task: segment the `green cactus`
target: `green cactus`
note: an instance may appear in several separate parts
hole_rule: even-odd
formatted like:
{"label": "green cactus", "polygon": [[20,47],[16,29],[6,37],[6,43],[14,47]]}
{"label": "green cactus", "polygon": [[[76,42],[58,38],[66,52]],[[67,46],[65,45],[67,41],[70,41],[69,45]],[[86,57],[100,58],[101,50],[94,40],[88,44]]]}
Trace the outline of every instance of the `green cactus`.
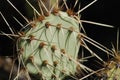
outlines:
{"label": "green cactus", "polygon": [[[73,61],[71,59],[77,60],[77,58],[79,47],[80,46],[79,41],[77,38],[77,37],[79,34],[79,25],[74,18],[68,16],[68,14],[60,11],[60,12],[56,13],[59,15],[50,14],[47,18],[46,16],[44,19],[45,20],[32,22],[32,25],[34,24],[34,27],[32,26],[30,26],[30,28],[25,30],[24,33],[24,34],[18,41],[19,50],[20,49],[24,50],[21,52],[23,60],[26,65],[29,72],[33,74],[37,74],[40,71],[46,79],[50,80],[52,78],[50,77],[54,75],[59,78],[65,76],[60,74],[64,73],[68,75],[73,74],[76,72],[77,64]],[[32,61],[27,61],[30,59],[32,59]],[[37,70],[36,66],[38,67],[39,71]],[[39,16],[42,17],[44,16]]]}
{"label": "green cactus", "polygon": [[107,80],[120,80],[120,59],[119,46],[119,29],[117,32],[117,37],[116,41],[117,39],[116,43],[117,42],[116,46],[116,50],[115,48],[112,43],[112,47],[113,45],[112,51],[112,55],[113,53],[112,58],[109,58],[108,61],[105,62],[103,66],[103,68],[99,73],[98,71],[98,75],[102,78],[100,79]]}
{"label": "green cactus", "polygon": [[[38,0],[38,5],[39,3],[40,10],[35,9],[28,0],[25,1],[29,4],[29,6],[35,11],[33,21],[30,21],[24,16],[21,13],[9,0],[7,0],[13,7],[23,18],[28,23],[27,26],[23,27],[18,34],[15,34],[7,22],[2,14],[3,13],[0,13],[7,24],[12,34],[7,34],[3,32],[2,33],[1,35],[5,35],[11,38],[11,36],[17,37],[16,45],[18,61],[19,61],[17,74],[14,80],[24,77],[29,80],[31,80],[32,79],[30,75],[34,76],[35,74],[35,80],[62,80],[68,76],[75,80],[78,80],[77,76],[81,74],[83,75],[83,76],[78,79],[82,80],[98,72],[96,71],[95,71],[83,65],[83,64],[79,62],[87,59],[87,58],[95,56],[96,57],[103,62],[104,62],[98,55],[89,48],[85,42],[87,42],[107,53],[106,47],[100,44],[88,37],[83,33],[81,32],[81,28],[84,32],[84,29],[81,23],[84,22],[103,26],[112,27],[112,26],[104,24],[88,21],[83,20],[79,20],[81,16],[80,17],[80,12],[81,12],[94,3],[97,0],[95,0],[77,12],[75,13],[71,7],[70,9],[66,3],[66,0],[63,0],[63,4],[67,10],[66,11],[62,11],[59,5],[59,0],[47,0],[49,1],[43,0]],[[84,57],[84,55],[83,54],[81,59],[78,58],[78,52],[80,47],[84,47],[86,49],[90,52],[90,56]],[[75,7],[78,1],[79,0],[76,0],[75,3],[74,7]],[[21,24],[15,17],[14,19],[21,25]],[[83,71],[84,72],[88,75],[84,75]],[[33,12],[29,13],[32,14],[32,13]],[[52,1],[54,2],[49,2]]]}
{"label": "green cactus", "polygon": [[[119,30],[118,28],[117,34],[117,38],[116,41],[117,39],[116,44],[116,50],[114,46],[113,45],[113,50],[112,48],[114,56],[112,60],[111,61],[110,65],[112,65],[112,67],[110,68],[111,69],[107,71],[108,76],[108,80],[120,80],[120,57],[119,44]],[[109,65],[108,64],[108,66],[109,66]]]}
{"label": "green cactus", "polygon": [[[108,61],[110,62],[105,62],[108,64],[106,65],[105,66],[100,72],[98,72],[99,77],[101,77],[101,79],[106,80],[119,80],[120,78],[120,62],[119,64],[120,61],[114,60],[116,61],[113,60]],[[97,77],[98,77],[98,76],[97,75]]]}
{"label": "green cactus", "polygon": [[115,64],[117,63],[113,64],[112,68],[109,70],[108,70],[107,74],[108,80],[119,80],[120,78],[120,65],[119,67],[120,64]]}

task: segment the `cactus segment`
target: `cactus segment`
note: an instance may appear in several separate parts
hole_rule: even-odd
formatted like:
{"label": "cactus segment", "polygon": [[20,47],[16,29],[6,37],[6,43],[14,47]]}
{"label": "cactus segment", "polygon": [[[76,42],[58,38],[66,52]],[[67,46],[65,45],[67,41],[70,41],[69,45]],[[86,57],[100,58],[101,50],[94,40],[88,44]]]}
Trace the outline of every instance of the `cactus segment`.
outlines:
{"label": "cactus segment", "polygon": [[108,80],[119,80],[120,78],[120,64],[116,64],[114,63],[112,68],[107,72]]}
{"label": "cactus segment", "polygon": [[102,74],[106,74],[105,75],[102,79],[106,78],[104,79],[107,80],[120,80],[120,56],[119,43],[119,30],[118,28],[117,32],[116,45],[116,49],[115,47],[112,43],[112,53],[113,55],[111,59],[109,60],[107,60],[109,61],[105,63],[105,69],[102,71],[101,72]]}
{"label": "cactus segment", "polygon": [[80,44],[78,41],[77,37],[79,33],[79,23],[73,18],[69,16],[68,15],[67,13],[60,11],[58,15],[51,14],[43,20],[34,22],[31,24],[34,24],[34,27],[29,26],[29,28],[24,31],[24,33],[25,35],[18,40],[18,43],[19,49],[23,49],[23,51],[21,52],[24,63],[31,74],[37,74],[39,73],[48,80],[52,80],[51,77],[52,76],[54,75],[56,78],[60,78],[60,79],[64,78],[65,75],[75,74],[78,64],[71,60],[71,58],[77,61],[77,57]]}

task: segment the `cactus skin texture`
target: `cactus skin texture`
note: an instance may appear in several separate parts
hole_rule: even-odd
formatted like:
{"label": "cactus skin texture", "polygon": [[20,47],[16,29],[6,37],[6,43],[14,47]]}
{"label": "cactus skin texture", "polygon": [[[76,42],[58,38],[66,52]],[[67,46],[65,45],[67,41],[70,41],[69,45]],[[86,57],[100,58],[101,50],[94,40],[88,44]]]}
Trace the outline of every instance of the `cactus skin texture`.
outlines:
{"label": "cactus skin texture", "polygon": [[120,78],[120,64],[116,64],[114,61],[111,65],[113,66],[111,68],[108,72],[107,70],[107,74],[108,80],[119,80]]}
{"label": "cactus skin texture", "polygon": [[[67,15],[69,14],[62,12],[61,11],[57,13],[58,15],[51,14],[43,19],[38,21],[38,20],[32,23],[30,28],[25,30],[24,33],[23,37],[21,37],[18,41],[18,43],[19,49],[23,49],[22,50],[21,52],[24,63],[26,66],[29,72],[33,74],[41,74],[45,79],[50,80],[54,79],[52,76],[56,77],[56,79],[60,79],[64,78],[65,75],[75,74],[78,64],[77,64],[70,59],[78,60],[77,59],[77,57],[80,44],[77,38],[79,30],[79,23],[73,18]],[[40,18],[44,17],[42,16],[38,17]]]}
{"label": "cactus skin texture", "polygon": [[[113,60],[111,60],[110,66],[111,66],[110,70],[107,71],[108,80],[120,80],[120,56],[119,43],[119,28],[117,31],[116,47],[116,50],[114,46],[113,45],[113,49],[111,50],[113,50],[113,54],[114,54]],[[108,64],[108,66],[109,66],[109,65]]]}
{"label": "cactus skin texture", "polygon": [[109,62],[105,62],[107,63],[106,67],[102,70],[101,71],[99,74],[102,80],[120,80],[120,63],[118,61],[110,60]]}

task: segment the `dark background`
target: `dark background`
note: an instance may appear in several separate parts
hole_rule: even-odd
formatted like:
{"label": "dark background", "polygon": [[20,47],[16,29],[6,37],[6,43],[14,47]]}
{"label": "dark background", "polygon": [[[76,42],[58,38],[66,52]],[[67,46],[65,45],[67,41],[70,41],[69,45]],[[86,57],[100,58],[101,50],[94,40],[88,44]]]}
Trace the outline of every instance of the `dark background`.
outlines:
{"label": "dark background", "polygon": [[[117,27],[118,28],[120,24],[119,22],[120,20],[120,13],[119,9],[120,7],[119,3],[120,4],[119,0],[114,0],[116,1],[110,0],[98,0],[97,2],[82,12],[81,11],[82,19],[87,20],[103,23],[108,24],[115,26],[115,28],[107,28],[99,26],[97,26],[89,24],[83,24],[88,36],[97,41],[103,44],[108,47],[111,47],[111,42],[115,43]],[[11,17],[15,16],[19,21],[20,19],[21,23],[25,24],[25,22],[12,7],[8,4],[6,0],[0,0],[0,10],[3,14],[9,23],[11,27],[15,29],[17,31],[19,31],[20,27],[20,25]],[[12,47],[14,43],[13,41],[9,39],[5,36],[0,36],[0,55],[11,55],[13,52]],[[24,15],[28,17],[25,8],[25,0],[10,0],[23,14]],[[10,32],[8,28],[3,20],[1,16],[0,17],[0,31],[3,31],[7,33],[11,33]],[[83,7],[92,1],[93,0],[80,0],[81,4],[82,4],[81,7]],[[70,4],[74,3],[73,2],[73,0],[71,0],[67,3]],[[34,3],[35,3],[36,0],[31,1]]]}

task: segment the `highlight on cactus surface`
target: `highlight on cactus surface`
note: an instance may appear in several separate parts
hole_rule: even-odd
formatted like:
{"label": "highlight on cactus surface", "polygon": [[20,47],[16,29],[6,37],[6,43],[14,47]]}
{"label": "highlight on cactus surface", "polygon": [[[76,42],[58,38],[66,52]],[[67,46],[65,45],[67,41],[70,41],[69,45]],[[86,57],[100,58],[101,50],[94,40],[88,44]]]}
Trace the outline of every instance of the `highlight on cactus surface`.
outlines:
{"label": "highlight on cactus surface", "polygon": [[[93,51],[92,51],[86,43],[86,42],[92,45],[106,53],[113,56],[113,55],[117,56],[116,54],[112,54],[113,51],[107,48],[101,44],[95,41],[86,35],[84,28],[82,24],[83,23],[92,24],[113,28],[113,26],[109,25],[80,19],[81,17],[81,12],[88,8],[90,6],[98,0],[95,0],[91,2],[91,3],[82,8],[77,8],[79,9],[76,13],[74,10],[75,7],[80,7],[79,2],[79,0],[75,0],[74,2],[75,2],[72,8],[68,6],[67,1],[68,0],[37,0],[37,8],[32,5],[29,0],[26,0],[27,5],[29,5],[33,10],[28,12],[34,13],[33,20],[29,20],[15,7],[11,1],[7,0],[7,1],[18,13],[27,23],[24,27],[22,23],[17,18],[13,17],[17,23],[21,25],[21,30],[16,34],[7,21],[4,15],[1,11],[0,14],[11,32],[11,34],[8,34],[1,31],[0,36],[4,35],[10,38],[11,39],[15,39],[16,41],[16,47],[17,57],[14,59],[13,64],[17,61],[18,61],[17,70],[15,75],[13,74],[14,72],[14,64],[11,70],[11,74],[10,72],[9,80],[61,80],[81,80],[85,79],[94,74],[96,74],[103,70],[104,69],[94,70],[89,68],[89,66],[84,65],[83,62],[92,57],[96,57],[99,60],[104,63],[107,63]],[[84,56],[84,52],[80,53],[79,54],[79,50],[82,46],[84,48],[90,53],[89,56]],[[112,69],[107,72],[108,76],[110,76],[111,72],[115,68],[115,65]],[[77,56],[80,54],[82,57]]]}

